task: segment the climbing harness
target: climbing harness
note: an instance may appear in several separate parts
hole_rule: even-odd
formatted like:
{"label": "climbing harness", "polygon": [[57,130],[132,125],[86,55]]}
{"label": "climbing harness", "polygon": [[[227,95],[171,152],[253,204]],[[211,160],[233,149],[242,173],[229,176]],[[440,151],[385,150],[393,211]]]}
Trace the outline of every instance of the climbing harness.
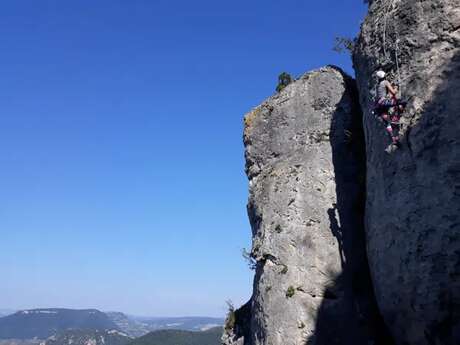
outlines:
{"label": "climbing harness", "polygon": [[394,145],[399,146],[399,134],[401,127],[400,120],[407,104],[407,102],[401,101],[394,96],[390,99],[385,99],[377,101],[374,108],[373,112],[375,116],[381,123],[385,125],[385,129],[391,139],[391,144]]}

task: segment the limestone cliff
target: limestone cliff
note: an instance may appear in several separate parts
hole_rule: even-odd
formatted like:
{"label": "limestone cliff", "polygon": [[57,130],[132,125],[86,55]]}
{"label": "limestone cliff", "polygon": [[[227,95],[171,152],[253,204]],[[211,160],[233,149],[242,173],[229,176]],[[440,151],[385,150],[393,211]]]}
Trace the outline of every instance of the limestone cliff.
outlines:
{"label": "limestone cliff", "polygon": [[335,67],[327,67],[307,74],[245,116],[246,169],[250,187],[248,211],[253,233],[252,255],[257,263],[253,297],[246,307],[246,318],[241,317],[223,338],[225,344],[281,345],[318,344],[342,344],[345,337],[351,344],[366,344],[381,332],[372,294],[365,253],[363,219],[365,170],[361,118],[354,81]]}
{"label": "limestone cliff", "polygon": [[[252,298],[245,306],[231,314],[223,339],[224,345],[379,345],[460,345],[460,139],[460,0],[373,0],[357,41],[353,57],[359,96],[354,81],[336,68],[327,67],[307,74],[246,115],[244,137],[250,192],[248,210],[253,236],[252,256],[257,263]],[[409,102],[402,121],[400,148],[390,153],[384,152],[390,141],[383,127],[371,113],[376,83],[375,72],[380,69],[386,70],[390,80],[400,83],[401,96]]]}
{"label": "limestone cliff", "polygon": [[[366,227],[369,263],[380,310],[397,343],[414,345],[431,344],[460,345],[460,120],[460,0],[404,0],[374,0],[362,28],[354,56],[354,61],[364,117],[367,159]],[[410,102],[403,120],[402,148],[390,155],[383,151],[389,141],[382,128],[370,114],[375,79],[374,72],[382,68],[388,72],[392,80],[401,82],[402,96]]]}

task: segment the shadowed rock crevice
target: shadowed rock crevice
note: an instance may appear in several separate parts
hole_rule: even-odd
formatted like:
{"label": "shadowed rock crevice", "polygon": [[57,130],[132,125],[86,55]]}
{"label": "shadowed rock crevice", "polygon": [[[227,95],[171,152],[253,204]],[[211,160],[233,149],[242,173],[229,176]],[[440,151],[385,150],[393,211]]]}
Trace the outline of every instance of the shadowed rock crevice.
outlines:
{"label": "shadowed rock crevice", "polygon": [[[331,124],[330,144],[332,149],[333,163],[336,187],[337,203],[327,210],[331,231],[337,241],[342,264],[342,272],[324,291],[323,295],[341,296],[339,303],[347,305],[346,310],[353,311],[345,315],[337,315],[337,301],[329,301],[326,297],[317,314],[316,329],[316,336],[308,340],[307,345],[338,344],[344,345],[367,344],[371,341],[374,345],[390,345],[394,343],[378,310],[374,294],[367,260],[364,224],[365,194],[365,157],[364,134],[362,126],[362,115],[359,104],[356,86],[353,80],[348,80],[349,88],[354,100],[352,114],[347,123],[343,123],[344,116],[339,110],[334,113]],[[344,330],[338,335],[330,331],[330,326],[338,324]],[[346,333],[346,337],[340,336]]]}

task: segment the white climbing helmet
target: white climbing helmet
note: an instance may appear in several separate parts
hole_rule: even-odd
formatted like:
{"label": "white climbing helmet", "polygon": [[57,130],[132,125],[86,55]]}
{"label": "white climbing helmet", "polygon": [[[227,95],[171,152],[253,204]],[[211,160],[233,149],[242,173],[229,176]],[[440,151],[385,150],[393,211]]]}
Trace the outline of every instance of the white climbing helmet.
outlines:
{"label": "white climbing helmet", "polygon": [[380,79],[386,78],[385,77],[386,73],[384,71],[380,70],[376,72],[376,76]]}

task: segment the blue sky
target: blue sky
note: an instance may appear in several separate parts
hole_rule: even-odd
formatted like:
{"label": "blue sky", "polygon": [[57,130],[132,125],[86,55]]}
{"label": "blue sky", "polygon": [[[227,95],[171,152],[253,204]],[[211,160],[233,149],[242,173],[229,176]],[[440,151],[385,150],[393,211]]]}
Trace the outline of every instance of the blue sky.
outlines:
{"label": "blue sky", "polygon": [[16,0],[3,3],[0,13],[0,186],[0,308],[64,307],[79,308],[92,307],[144,315],[224,315],[227,298],[238,304],[250,298],[252,275],[241,256],[241,248],[250,246],[250,229],[246,214],[247,182],[244,172],[242,133],[242,115],[272,94],[279,72],[286,71],[296,75],[326,64],[337,64],[352,74],[350,58],[331,51],[335,35],[355,36],[366,9],[360,0],[286,1],[145,0],[55,1]]}

